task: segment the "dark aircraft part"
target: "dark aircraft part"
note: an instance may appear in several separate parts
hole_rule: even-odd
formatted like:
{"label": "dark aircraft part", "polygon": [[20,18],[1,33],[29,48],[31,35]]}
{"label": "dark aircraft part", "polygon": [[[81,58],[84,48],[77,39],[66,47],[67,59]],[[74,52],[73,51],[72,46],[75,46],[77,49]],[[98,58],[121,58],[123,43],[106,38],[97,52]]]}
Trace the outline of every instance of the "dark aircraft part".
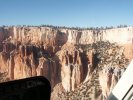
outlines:
{"label": "dark aircraft part", "polygon": [[0,83],[0,100],[50,100],[51,89],[50,82],[45,78],[41,76],[36,76],[38,77],[33,77],[24,79],[16,80],[3,83]]}

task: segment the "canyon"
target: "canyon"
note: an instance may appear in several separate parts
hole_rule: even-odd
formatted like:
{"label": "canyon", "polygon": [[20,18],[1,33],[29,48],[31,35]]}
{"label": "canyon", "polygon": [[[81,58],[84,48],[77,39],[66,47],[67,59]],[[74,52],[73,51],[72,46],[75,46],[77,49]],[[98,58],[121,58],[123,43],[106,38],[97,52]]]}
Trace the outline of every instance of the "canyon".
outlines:
{"label": "canyon", "polygon": [[1,60],[0,67],[0,81],[2,82],[24,78],[35,76],[43,76],[47,78],[50,82],[52,87],[51,100],[106,100],[109,94],[117,83],[120,78],[126,69],[133,57],[133,27],[129,27],[106,29],[78,29],[56,28],[52,27],[32,26],[4,26],[0,28],[0,62]]}

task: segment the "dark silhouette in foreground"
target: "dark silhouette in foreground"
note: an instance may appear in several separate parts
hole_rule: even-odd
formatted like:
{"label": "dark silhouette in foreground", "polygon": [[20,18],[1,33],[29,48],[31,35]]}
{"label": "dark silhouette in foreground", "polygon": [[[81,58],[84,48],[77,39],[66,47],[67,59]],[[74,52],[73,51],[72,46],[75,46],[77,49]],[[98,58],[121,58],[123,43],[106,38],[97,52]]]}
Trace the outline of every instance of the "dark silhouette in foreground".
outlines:
{"label": "dark silhouette in foreground", "polygon": [[50,100],[51,89],[50,82],[45,78],[41,76],[36,76],[38,77],[34,77],[23,79],[12,81],[1,83],[0,84],[0,100]]}

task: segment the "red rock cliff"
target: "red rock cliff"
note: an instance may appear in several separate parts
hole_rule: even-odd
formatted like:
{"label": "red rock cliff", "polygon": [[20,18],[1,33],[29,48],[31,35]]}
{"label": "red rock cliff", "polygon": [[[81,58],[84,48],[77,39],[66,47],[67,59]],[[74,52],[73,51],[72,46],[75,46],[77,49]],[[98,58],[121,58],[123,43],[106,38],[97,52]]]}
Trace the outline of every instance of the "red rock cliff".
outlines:
{"label": "red rock cliff", "polygon": [[[58,28],[44,27],[0,27],[0,73],[8,73],[7,77],[11,80],[40,75],[48,78],[51,83],[53,90],[54,95],[56,95],[56,100],[62,99],[56,93],[56,89],[61,93],[61,91],[65,94],[61,94],[64,99],[70,93],[73,97],[69,96],[71,99],[80,91],[77,90],[83,90],[87,92],[81,93],[81,97],[87,95],[83,93],[89,93],[90,89],[93,91],[89,96],[95,99],[100,98],[101,94],[103,99],[106,99],[108,95],[118,81],[127,66],[129,62],[133,57],[133,45],[132,47],[133,39],[133,27],[121,28],[110,29],[104,30],[79,30]],[[94,94],[98,94],[95,97]],[[66,91],[68,94],[65,95]],[[93,86],[90,88],[88,86]]]}

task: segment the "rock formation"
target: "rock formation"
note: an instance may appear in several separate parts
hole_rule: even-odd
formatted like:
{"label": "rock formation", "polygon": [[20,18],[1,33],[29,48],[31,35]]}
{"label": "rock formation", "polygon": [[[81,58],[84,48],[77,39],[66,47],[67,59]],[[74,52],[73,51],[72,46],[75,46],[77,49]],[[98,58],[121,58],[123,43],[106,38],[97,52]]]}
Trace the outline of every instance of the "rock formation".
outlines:
{"label": "rock formation", "polygon": [[[62,57],[61,62],[62,66],[61,67],[61,72],[62,84],[66,91],[74,90],[83,80],[83,65],[81,59],[82,59],[81,56],[82,52],[76,49],[77,48],[72,48],[75,46],[64,46],[60,52],[64,52],[62,53],[57,53],[61,55],[58,55]],[[66,49],[69,47],[73,47],[69,49],[70,50]]]}
{"label": "rock formation", "polygon": [[80,30],[76,29],[59,28],[45,27],[40,27],[12,26],[10,27],[0,27],[0,76],[1,82],[11,80],[23,78],[40,75],[45,77],[51,82],[52,90],[51,99],[62,100],[66,99],[75,100],[87,99],[97,100],[106,99],[113,88],[115,86],[125,70],[127,66],[133,57],[133,27],[121,28],[108,29],[100,30],[90,30],[84,29]]}
{"label": "rock formation", "polygon": [[[96,43],[87,47],[89,48],[87,49],[92,48],[87,54],[89,58],[88,67],[88,71],[85,80],[80,84],[79,84],[77,88],[72,91],[68,91],[67,93],[60,93],[59,95],[61,100],[64,98],[65,98],[65,100],[69,99],[72,100],[84,100],[88,99],[95,100],[106,100],[109,94],[112,90],[122,75],[126,68],[129,62],[125,57],[123,54],[124,53],[119,51],[123,51],[123,48],[122,48],[115,44],[112,44],[108,42],[98,42]],[[114,49],[115,47],[115,51]],[[96,46],[93,46],[94,45]]]}

